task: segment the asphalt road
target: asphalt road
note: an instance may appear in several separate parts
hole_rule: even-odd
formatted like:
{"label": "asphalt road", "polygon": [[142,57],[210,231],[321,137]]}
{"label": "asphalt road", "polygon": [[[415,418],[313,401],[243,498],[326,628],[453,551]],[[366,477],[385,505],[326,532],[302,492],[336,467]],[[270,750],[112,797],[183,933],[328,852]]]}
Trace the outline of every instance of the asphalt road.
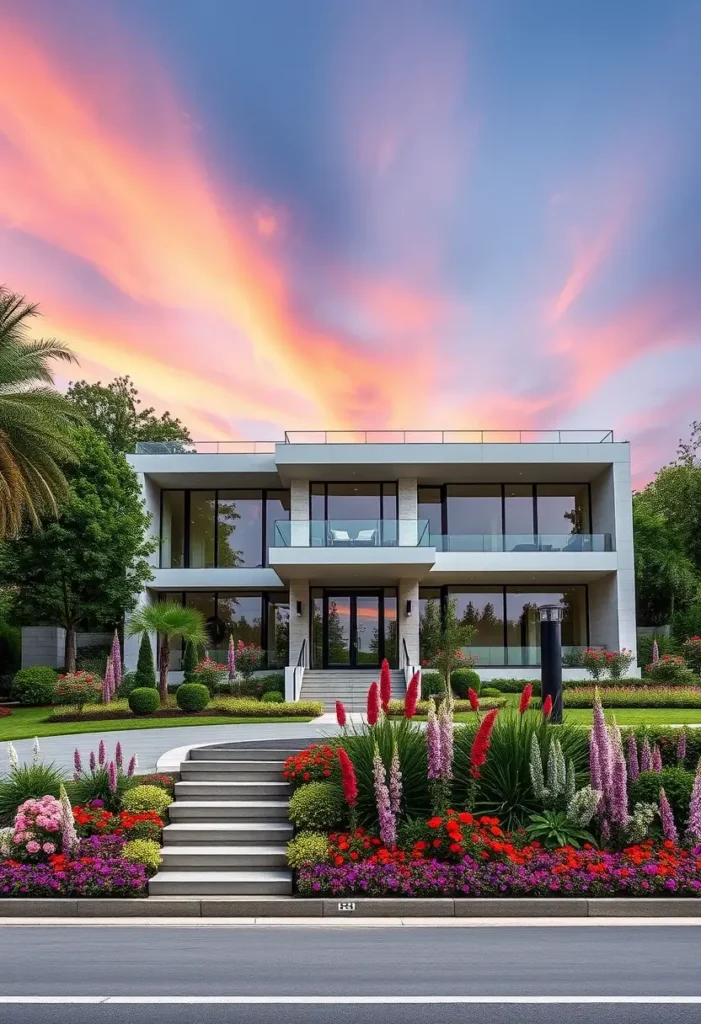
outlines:
{"label": "asphalt road", "polygon": [[[284,1016],[285,1024],[326,1024],[332,1015],[335,1024],[382,1018],[383,1024],[450,1024],[467,1019],[486,1024],[624,1024],[697,1023],[701,1018],[701,927],[673,926],[414,928],[207,927],[11,926],[0,926],[0,1021],[40,1024],[104,1022],[108,1024],[190,1024],[196,1014],[198,1024],[220,1024],[233,1018],[245,1024],[277,1024]],[[16,1005],[2,1001],[7,996],[81,997],[90,996],[232,997],[244,1001],[219,1005],[165,1004]],[[397,1003],[404,997],[579,998],[582,1003]],[[310,997],[338,999],[333,1005],[265,1002],[271,997]],[[645,1000],[668,996],[699,997],[694,1005],[654,1004]],[[343,1003],[344,997],[384,997],[388,1002],[379,1005]],[[605,996],[630,997],[641,1002],[620,1004],[583,1001]],[[250,997],[264,997],[257,1005],[244,1002]]]}

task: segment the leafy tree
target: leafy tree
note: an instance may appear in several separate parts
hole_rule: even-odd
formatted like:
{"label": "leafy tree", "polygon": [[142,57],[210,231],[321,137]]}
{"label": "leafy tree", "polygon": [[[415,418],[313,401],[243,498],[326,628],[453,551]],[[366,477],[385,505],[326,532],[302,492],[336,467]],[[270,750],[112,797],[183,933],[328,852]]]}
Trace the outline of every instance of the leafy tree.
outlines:
{"label": "leafy tree", "polygon": [[13,612],[16,623],[61,626],[66,630],[65,666],[67,672],[75,671],[76,629],[112,628],[121,622],[124,611],[133,608],[138,595],[152,575],[146,558],[154,550],[155,542],[144,538],[150,517],[144,512],[137,478],[123,456],[114,456],[104,441],[89,426],[75,430],[73,443],[80,461],[68,469],[69,492],[57,520],[47,521],[42,532],[25,531],[22,536],[5,544],[0,551],[0,585],[13,591]]}
{"label": "leafy tree", "polygon": [[127,623],[127,632],[131,635],[154,632],[160,635],[159,677],[160,705],[166,707],[167,702],[170,653],[172,641],[177,638],[196,647],[204,646],[208,639],[203,615],[198,610],[170,601],[140,607]]}
{"label": "leafy tree", "polygon": [[129,376],[118,377],[105,386],[100,382],[90,384],[83,380],[71,383],[66,396],[93,427],[107,442],[115,453],[133,453],[138,442],[153,441],[167,441],[180,443],[183,447],[192,440],[187,429],[178,418],[173,418],[167,411],[157,418],[154,408],[138,409],[141,402],[137,390]]}
{"label": "leafy tree", "polygon": [[633,509],[635,552],[636,587],[639,619],[648,624],[653,625],[665,623],[674,616],[675,610],[687,606],[699,593],[699,576],[693,562],[686,553],[676,531],[672,528],[664,513],[655,509],[647,490],[634,496]]}
{"label": "leafy tree", "polygon": [[75,359],[67,347],[54,339],[36,340],[29,337],[30,322],[38,315],[38,307],[0,285],[0,539],[19,536],[26,518],[36,529],[42,516],[57,514],[59,504],[68,494],[68,485],[61,467],[75,460],[76,452],[72,439],[72,428],[80,419],[79,411],[52,387],[53,379],[49,364],[55,358],[69,363]]}
{"label": "leafy tree", "polygon": [[441,614],[440,603],[437,599],[431,598],[426,600],[424,608],[420,616],[420,635],[421,661],[429,662],[433,657],[440,646],[441,628]]}
{"label": "leafy tree", "polygon": [[453,670],[470,664],[462,652],[462,648],[472,643],[478,632],[474,626],[457,618],[456,598],[451,598],[446,602],[445,611],[438,638],[438,647],[429,661],[430,667],[440,670],[445,680],[446,692],[450,694],[450,677]]}
{"label": "leafy tree", "polygon": [[144,632],[141,639],[139,650],[135,675],[135,684],[134,688],[157,688],[155,673],[153,663],[153,654],[151,644],[148,633]]}

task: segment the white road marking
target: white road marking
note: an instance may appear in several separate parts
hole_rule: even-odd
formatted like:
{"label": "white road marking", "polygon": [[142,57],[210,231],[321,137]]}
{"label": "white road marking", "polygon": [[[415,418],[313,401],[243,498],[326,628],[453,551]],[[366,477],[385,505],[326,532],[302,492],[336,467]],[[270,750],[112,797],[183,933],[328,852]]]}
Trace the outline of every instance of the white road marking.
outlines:
{"label": "white road marking", "polygon": [[492,1004],[525,1005],[572,1004],[661,1004],[690,1005],[701,1004],[701,996],[661,995],[657,996],[635,995],[606,996],[568,995],[523,996],[519,995],[354,995],[350,996],[240,995],[209,996],[205,995],[165,996],[138,995],[54,996],[0,996],[0,1004],[82,1004],[181,1005],[196,1004],[237,1005],[335,1005],[404,1004],[408,1005],[445,1004]]}
{"label": "white road marking", "polygon": [[290,928],[394,928],[403,927],[420,928],[424,927],[475,928],[535,928],[640,927],[701,927],[701,916],[695,917],[632,917],[628,918],[606,917],[465,918],[440,917],[432,918],[388,918],[358,917],[354,918],[254,917],[193,918],[187,917],[141,918],[137,917],[101,918],[0,918],[0,927],[74,927],[83,928],[106,927],[207,928],[283,927]]}

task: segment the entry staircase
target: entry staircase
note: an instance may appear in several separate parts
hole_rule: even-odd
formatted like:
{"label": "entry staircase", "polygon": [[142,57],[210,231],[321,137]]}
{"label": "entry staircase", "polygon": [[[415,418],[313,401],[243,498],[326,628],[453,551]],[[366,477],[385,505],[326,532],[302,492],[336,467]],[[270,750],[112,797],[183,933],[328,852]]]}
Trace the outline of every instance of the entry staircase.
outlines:
{"label": "entry staircase", "polygon": [[[333,711],[337,700],[341,701],[348,712],[362,712],[366,710],[368,689],[373,681],[379,681],[380,669],[336,670],[320,670],[306,669],[303,678],[300,697],[303,701],[310,700],[322,702],[327,713]],[[395,670],[391,672],[392,682],[392,699],[403,699],[406,691],[405,676],[403,670]]]}
{"label": "entry staircase", "polygon": [[191,749],[189,758],[180,765],[180,781],[175,784],[175,800],[169,809],[169,823],[163,830],[162,864],[159,871],[149,882],[149,896],[211,896],[291,895],[293,874],[286,864],[286,845],[294,833],[288,818],[290,787],[282,778],[283,763],[287,758],[313,742],[309,737],[297,740],[268,740],[239,744],[227,744]]}

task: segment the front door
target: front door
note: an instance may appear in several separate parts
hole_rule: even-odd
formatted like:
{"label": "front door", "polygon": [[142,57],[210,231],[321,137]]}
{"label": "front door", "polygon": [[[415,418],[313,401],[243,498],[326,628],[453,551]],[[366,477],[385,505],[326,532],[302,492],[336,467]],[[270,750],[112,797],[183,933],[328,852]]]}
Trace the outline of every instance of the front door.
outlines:
{"label": "front door", "polygon": [[324,660],[327,668],[342,668],[379,667],[381,662],[382,612],[380,592],[346,592],[326,591],[324,605]]}

